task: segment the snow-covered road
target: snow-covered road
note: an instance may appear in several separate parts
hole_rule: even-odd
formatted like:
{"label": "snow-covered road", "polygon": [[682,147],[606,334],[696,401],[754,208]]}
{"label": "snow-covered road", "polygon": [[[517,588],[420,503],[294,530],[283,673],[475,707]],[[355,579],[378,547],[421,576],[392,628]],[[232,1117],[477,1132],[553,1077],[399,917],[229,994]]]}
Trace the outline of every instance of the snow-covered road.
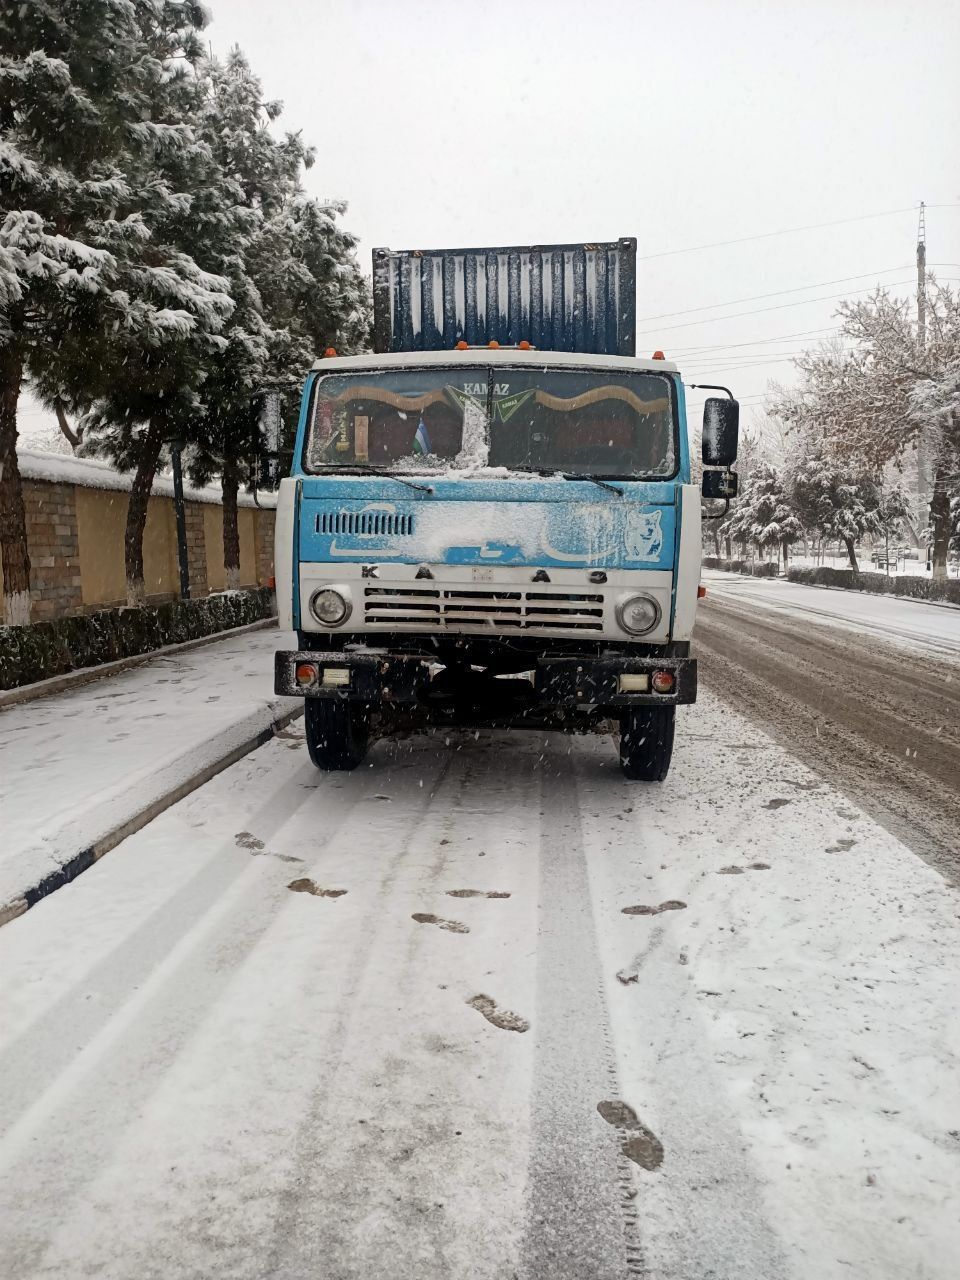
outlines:
{"label": "snow-covered road", "polygon": [[783,583],[711,578],[697,620],[694,645],[702,684],[719,693],[770,733],[795,756],[828,779],[918,852],[960,884],[960,609]]}
{"label": "snow-covered road", "polygon": [[1,930],[0,1255],[9,1276],[117,1280],[494,1277],[790,1280],[952,1280],[960,1250],[960,1068],[956,1000],[960,977],[958,898],[933,868],[710,692],[682,715],[673,772],[659,789],[624,782],[610,741],[482,734],[378,745],[355,775],[318,775],[308,763],[297,724],[164,814],[69,886]]}
{"label": "snow-covered road", "polygon": [[960,607],[922,601],[793,583],[779,579],[763,579],[705,570],[702,576],[710,595],[733,602],[747,604],[813,625],[827,624],[856,634],[860,638],[877,638],[887,643],[940,658],[960,660]]}

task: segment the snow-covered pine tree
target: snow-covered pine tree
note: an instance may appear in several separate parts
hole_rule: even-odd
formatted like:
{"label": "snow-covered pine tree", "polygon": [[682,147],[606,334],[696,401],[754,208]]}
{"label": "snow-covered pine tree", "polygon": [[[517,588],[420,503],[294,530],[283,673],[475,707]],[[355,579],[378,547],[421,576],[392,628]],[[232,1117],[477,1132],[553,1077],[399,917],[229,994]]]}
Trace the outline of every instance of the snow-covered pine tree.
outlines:
{"label": "snow-covered pine tree", "polygon": [[718,525],[718,535],[724,542],[727,558],[732,560],[733,544],[739,545],[741,556],[745,556],[747,548],[753,541],[751,530],[755,519],[753,511],[753,479],[757,468],[763,465],[761,441],[758,435],[746,432],[741,439],[737,463],[737,471],[740,479],[739,496],[733,500],[729,513]]}
{"label": "snow-covered pine tree", "polygon": [[741,556],[745,558],[748,548],[755,543],[754,530],[756,521],[754,506],[755,495],[753,473],[741,484],[739,494],[735,500],[728,515],[722,522],[720,528],[721,535],[727,543],[729,553],[731,543],[739,547]]}
{"label": "snow-covered pine tree", "polygon": [[[20,479],[16,461],[16,402],[26,373],[47,403],[81,410],[118,381],[142,353],[155,370],[164,366],[167,350],[198,329],[215,334],[231,304],[220,281],[201,270],[188,254],[170,250],[159,230],[182,215],[191,201],[178,179],[181,157],[193,148],[192,132],[183,115],[190,88],[190,66],[201,54],[197,33],[206,17],[197,0],[74,0],[70,5],[11,4],[0,9],[0,101],[2,202],[0,229],[0,516],[6,619],[22,623],[29,621],[29,563]],[[148,456],[163,428],[149,424],[146,442],[128,441],[127,461],[147,455],[136,477],[129,507],[141,534],[153,472]],[[142,597],[142,562],[128,518],[127,554],[128,594]]]}
{"label": "snow-covered pine tree", "polygon": [[223,63],[211,58],[203,65],[204,96],[198,120],[199,135],[209,147],[223,184],[233,190],[234,207],[244,212],[245,218],[222,224],[218,242],[211,246],[229,277],[236,308],[223,333],[223,346],[209,361],[202,392],[203,407],[190,460],[190,473],[198,483],[219,472],[222,492],[223,559],[227,589],[240,585],[240,547],[237,505],[240,486],[253,480],[258,460],[258,391],[272,379],[271,351],[280,342],[264,312],[262,298],[252,273],[256,260],[255,247],[266,219],[277,213],[299,192],[301,168],[313,158],[297,133],[276,138],[269,128],[280,114],[280,103],[265,101],[260,83],[241,51],[235,47]]}
{"label": "snow-covered pine tree", "polygon": [[276,137],[270,128],[280,114],[280,103],[264,101],[261,85],[240,50],[233,49],[224,64],[211,60],[205,67],[206,90],[200,130],[225,178],[237,185],[242,203],[257,216],[224,269],[230,275],[237,308],[224,331],[225,347],[211,359],[203,388],[204,411],[202,437],[191,458],[191,474],[201,482],[219,471],[223,498],[224,562],[228,587],[239,582],[239,538],[236,503],[240,485],[253,482],[260,459],[257,391],[270,384],[288,388],[288,404],[314,358],[318,340],[346,352],[360,348],[369,330],[369,299],[354,256],[354,241],[336,224],[343,207],[318,205],[302,195],[301,174],[314,158],[297,133]]}
{"label": "snow-covered pine tree", "polygon": [[752,534],[759,547],[774,547],[782,551],[784,568],[788,566],[789,547],[802,536],[802,526],[794,510],[780,472],[770,464],[762,463],[756,467],[751,481],[750,508],[752,519]]}
{"label": "snow-covered pine tree", "polygon": [[879,509],[880,495],[878,487],[864,474],[832,458],[822,449],[794,459],[787,472],[788,490],[793,508],[804,527],[817,533],[824,539],[835,539],[845,544],[851,569],[859,570],[855,546],[865,534],[882,532],[883,526]]}

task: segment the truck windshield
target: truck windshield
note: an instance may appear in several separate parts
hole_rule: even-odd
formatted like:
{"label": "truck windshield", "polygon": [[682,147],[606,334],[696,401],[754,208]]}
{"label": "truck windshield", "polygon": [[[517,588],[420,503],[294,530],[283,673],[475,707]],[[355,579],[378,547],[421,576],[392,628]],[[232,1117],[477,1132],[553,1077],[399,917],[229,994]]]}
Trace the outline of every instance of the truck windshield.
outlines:
{"label": "truck windshield", "polygon": [[410,473],[491,467],[513,470],[628,478],[671,477],[677,470],[676,420],[669,378],[654,373],[498,366],[494,368],[407,369],[321,376],[314,385],[305,460],[307,471],[382,469]]}

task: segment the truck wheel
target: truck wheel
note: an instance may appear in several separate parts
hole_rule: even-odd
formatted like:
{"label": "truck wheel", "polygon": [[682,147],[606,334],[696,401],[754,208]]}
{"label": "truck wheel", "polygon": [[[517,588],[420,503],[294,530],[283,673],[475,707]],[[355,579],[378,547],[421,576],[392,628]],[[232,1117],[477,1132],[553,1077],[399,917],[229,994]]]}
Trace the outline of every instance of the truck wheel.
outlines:
{"label": "truck wheel", "polygon": [[369,722],[366,708],[363,704],[308,697],[305,702],[305,736],[311,761],[318,768],[325,771],[351,771],[357,768],[366,754],[369,742]]}
{"label": "truck wheel", "polygon": [[673,749],[675,725],[675,706],[653,707],[632,708],[624,713],[621,720],[620,759],[623,774],[630,780],[656,782],[664,781],[668,773]]}

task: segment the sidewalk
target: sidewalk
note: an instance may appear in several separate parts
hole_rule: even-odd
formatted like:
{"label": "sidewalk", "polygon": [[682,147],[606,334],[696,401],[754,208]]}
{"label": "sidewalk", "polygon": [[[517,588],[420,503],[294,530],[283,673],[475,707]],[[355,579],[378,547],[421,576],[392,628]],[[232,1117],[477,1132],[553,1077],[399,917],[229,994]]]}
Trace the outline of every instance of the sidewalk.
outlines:
{"label": "sidewalk", "polygon": [[161,654],[144,665],[46,697],[0,710],[0,923],[23,910],[59,881],[71,878],[136,827],[136,820],[190,782],[300,710],[300,702],[273,694],[273,652],[292,641],[289,635],[272,628],[227,636],[201,647]]}

